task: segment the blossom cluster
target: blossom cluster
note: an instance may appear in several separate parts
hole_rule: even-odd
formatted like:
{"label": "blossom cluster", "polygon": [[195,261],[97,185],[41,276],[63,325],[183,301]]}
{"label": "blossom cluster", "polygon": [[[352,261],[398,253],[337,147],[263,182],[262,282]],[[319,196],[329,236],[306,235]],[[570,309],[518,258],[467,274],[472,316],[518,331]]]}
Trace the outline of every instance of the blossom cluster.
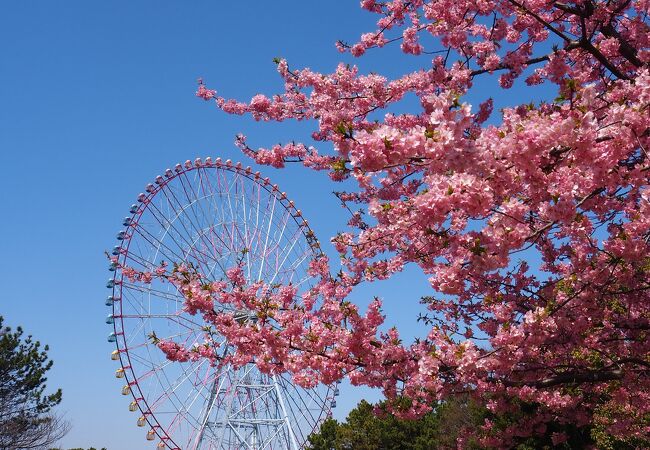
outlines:
{"label": "blossom cluster", "polygon": [[[332,239],[345,269],[337,278],[330,278],[325,258],[314,263],[314,273],[321,281],[303,298],[290,300],[264,284],[217,286],[194,311],[202,311],[214,301],[255,312],[257,319],[240,322],[221,314],[212,322],[237,347],[239,356],[255,355],[255,363],[270,371],[291,371],[299,383],[330,382],[345,375],[355,384],[380,387],[388,399],[409,399],[395,404],[395,412],[410,417],[426,412],[438,400],[467,390],[483,400],[494,414],[511,412],[523,404],[533,405],[535,412],[498,431],[489,419],[484,426],[484,444],[508,447],[517,436],[542,434],[550,423],[569,423],[579,427],[599,422],[614,436],[649,434],[646,418],[650,411],[650,173],[648,150],[650,142],[650,43],[646,0],[553,2],[508,0],[444,1],[362,0],[362,7],[380,16],[375,32],[363,34],[357,44],[337,43],[338,48],[356,56],[398,40],[406,54],[435,53],[428,68],[391,79],[341,64],[330,74],[290,69],[285,60],[278,60],[278,70],[286,88],[276,96],[256,95],[249,103],[225,98],[200,84],[197,94],[230,114],[249,114],[257,120],[272,121],[316,119],[313,141],[331,144],[332,154],[320,153],[314,146],[297,143],[253,150],[240,135],[236,144],[259,163],[278,167],[295,160],[314,170],[327,170],[334,181],[353,179],[359,188],[337,194],[352,216],[348,229]],[[430,311],[428,335],[410,345],[403,344],[396,329],[381,332],[380,301],[373,302],[364,316],[345,297],[360,282],[388,278],[409,264],[416,265],[428,276],[432,292],[424,301]],[[463,101],[477,77],[498,73],[500,86],[506,90],[522,75],[528,85],[550,83],[556,86],[556,100],[505,108],[499,125],[485,125],[494,111],[491,99],[475,108]],[[386,110],[409,94],[418,96],[422,109],[409,114],[390,114],[375,122],[377,111]],[[431,35],[444,51],[424,48],[422,35]],[[613,419],[597,415],[604,409],[617,412]],[[567,437],[557,432],[552,438],[558,445]]]}

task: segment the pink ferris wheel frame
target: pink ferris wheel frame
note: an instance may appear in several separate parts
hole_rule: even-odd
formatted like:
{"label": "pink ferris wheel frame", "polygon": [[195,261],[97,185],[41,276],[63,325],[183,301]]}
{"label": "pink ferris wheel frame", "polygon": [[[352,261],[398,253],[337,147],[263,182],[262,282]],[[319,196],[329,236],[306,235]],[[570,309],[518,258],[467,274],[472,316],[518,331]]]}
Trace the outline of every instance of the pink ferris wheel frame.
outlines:
{"label": "pink ferris wheel frame", "polygon": [[[311,392],[292,384],[289,378],[264,376],[251,365],[238,371],[223,369],[217,373],[209,364],[184,366],[177,370],[157,355],[147,337],[154,336],[182,339],[185,345],[197,345],[201,330],[201,319],[183,314],[181,294],[160,286],[149,287],[132,283],[123,274],[121,268],[135,264],[149,271],[164,258],[168,262],[190,262],[216,278],[234,258],[247,256],[249,281],[308,283],[306,260],[322,254],[318,240],[301,213],[278,187],[249,167],[207,158],[178,164],[154,180],[138,198],[123,223],[125,228],[116,235],[120,244],[113,249],[114,261],[109,268],[115,273],[106,286],[113,290],[106,303],[112,310],[106,321],[115,327],[108,340],[117,344],[111,358],[121,363],[115,375],[126,380],[122,393],[133,397],[128,409],[142,413],[136,424],[149,428],[147,440],[159,440],[158,448],[191,450],[233,448],[299,448],[334,408],[338,387],[321,386]],[[227,351],[228,344],[224,339],[219,350]]]}

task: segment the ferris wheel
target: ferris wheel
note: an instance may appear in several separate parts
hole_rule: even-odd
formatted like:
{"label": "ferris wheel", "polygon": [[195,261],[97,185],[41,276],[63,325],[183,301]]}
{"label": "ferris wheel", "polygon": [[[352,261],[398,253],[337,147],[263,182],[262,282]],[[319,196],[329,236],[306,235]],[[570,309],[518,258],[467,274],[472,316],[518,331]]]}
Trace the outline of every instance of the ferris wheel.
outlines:
{"label": "ferris wheel", "polygon": [[[195,268],[208,282],[223,279],[226,269],[242,264],[248,283],[262,281],[268,284],[292,284],[304,292],[311,286],[307,269],[311,260],[321,254],[319,244],[301,213],[278,187],[252,170],[227,161],[198,158],[167,170],[139,196],[117,237],[119,244],[112,250],[111,277],[106,285],[113,291],[105,303],[113,309],[105,321],[114,327],[107,340],[117,346],[110,357],[121,364],[114,375],[124,380],[122,395],[133,397],[128,410],[138,413],[137,425],[146,429],[146,440],[158,441],[157,447],[180,450],[263,449],[297,450],[305,445],[307,438],[332,411],[338,387],[321,385],[309,390],[294,384],[288,374],[270,375],[260,372],[253,363],[238,367],[211,364],[208,359],[184,362],[170,362],[152,338],[174,341],[188,348],[201,345],[205,339],[205,323],[200,315],[191,315],[184,310],[184,295],[172,284],[156,278],[147,282],[129,279],[123,272],[124,266],[149,272],[165,263],[183,263]],[[223,337],[213,348],[222,356],[233,349]]]}

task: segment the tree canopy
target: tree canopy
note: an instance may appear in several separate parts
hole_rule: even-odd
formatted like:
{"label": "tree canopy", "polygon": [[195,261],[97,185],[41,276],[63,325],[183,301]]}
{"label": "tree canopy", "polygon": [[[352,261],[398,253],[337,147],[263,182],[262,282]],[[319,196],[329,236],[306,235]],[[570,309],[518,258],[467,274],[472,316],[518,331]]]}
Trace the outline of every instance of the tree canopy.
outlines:
{"label": "tree canopy", "polygon": [[[457,399],[438,406],[418,419],[400,419],[386,411],[385,405],[379,403],[377,407],[363,400],[351,411],[344,422],[340,423],[330,418],[324,421],[318,432],[310,436],[307,448],[311,450],[399,450],[430,450],[440,448],[456,448],[456,440],[466,429],[478,426],[482,421],[484,414],[483,410],[464,399]],[[476,442],[467,442],[468,448],[476,448]]]}
{"label": "tree canopy", "polygon": [[46,393],[46,374],[54,364],[47,356],[48,346],[41,347],[40,341],[34,341],[31,335],[23,338],[23,329],[18,326],[14,332],[11,328],[3,326],[4,317],[0,316],[0,449],[38,449],[55,443],[68,432],[68,424],[51,413],[51,409],[62,401],[62,393],[60,389],[50,394]]}
{"label": "tree canopy", "polygon": [[[253,148],[242,134],[235,143],[256,162],[282,168],[291,161],[328,174],[333,181],[351,180],[337,195],[350,215],[346,230],[331,238],[343,268],[335,276],[326,256],[312,261],[311,272],[318,282],[298,299],[297,287],[245,282],[242,265],[230,268],[224,280],[207,280],[189,266],[130,274],[147,280],[156,275],[176,285],[186,298],[186,307],[237,346],[237,353],[217,362],[217,355],[165,339],[157,344],[174,361],[207,358],[216,363],[254,361],[265,372],[290,371],[298,384],[330,383],[347,375],[353,384],[382,388],[392,412],[404,418],[424,415],[439,401],[468,391],[494,414],[507,414],[512,420],[505,428],[488,418],[479,431],[484,446],[510,446],[522,436],[541,436],[557,422],[584,429],[596,423],[613,436],[643,437],[648,432],[650,408],[650,203],[648,145],[650,141],[650,94],[648,4],[647,0],[525,1],[512,0],[362,1],[362,7],[378,16],[377,29],[363,34],[356,44],[337,43],[340,50],[358,56],[398,42],[404,53],[421,56],[422,69],[391,79],[341,63],[331,74],[291,68],[284,58],[275,60],[285,90],[274,96],[260,94],[245,102],[224,97],[200,82],[197,95],[230,114],[248,114],[260,121],[306,120],[315,126],[312,142]],[[358,283],[389,278],[409,265],[420,267],[432,290],[423,300],[429,331],[414,342],[404,344],[397,329],[384,330],[380,299],[375,299],[365,312],[349,301],[348,295]],[[555,93],[543,102],[506,107],[495,119],[493,98],[475,89],[475,80],[497,75],[502,97],[514,83],[547,84]],[[390,109],[407,96],[417,96],[421,106],[404,114]],[[240,321],[225,311],[255,310],[258,321]],[[552,434],[553,446],[568,442],[570,436],[560,429]],[[476,108],[465,102],[469,93],[485,97]]]}
{"label": "tree canopy", "polygon": [[[487,419],[495,423],[496,428],[503,430],[518,419],[507,414],[497,415],[489,411],[486,407],[475,402],[469,396],[461,395],[437,404],[427,413],[417,419],[400,419],[391,414],[383,402],[373,405],[363,400],[350,412],[344,422],[339,422],[331,418],[325,420],[318,431],[309,436],[307,449],[312,450],[414,450],[457,449],[459,442],[463,448],[472,449],[487,448],[474,438]],[[647,447],[650,442],[647,438],[637,438],[630,436],[620,439],[606,433],[602,426],[595,424],[581,428],[569,423],[551,423],[546,429],[533,437],[524,435],[516,437],[510,445],[518,450],[599,448],[605,450],[631,450]],[[568,437],[564,443],[554,444],[554,435],[563,432]]]}

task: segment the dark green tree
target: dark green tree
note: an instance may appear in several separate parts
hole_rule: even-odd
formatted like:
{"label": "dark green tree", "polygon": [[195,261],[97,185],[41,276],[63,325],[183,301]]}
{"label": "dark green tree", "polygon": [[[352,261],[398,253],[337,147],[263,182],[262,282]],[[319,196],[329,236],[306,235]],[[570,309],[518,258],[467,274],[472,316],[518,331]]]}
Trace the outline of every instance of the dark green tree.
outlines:
{"label": "dark green tree", "polygon": [[68,423],[51,413],[51,409],[61,402],[62,394],[60,389],[51,394],[46,394],[46,372],[50,370],[53,362],[47,357],[48,345],[41,347],[40,342],[32,339],[31,335],[24,338],[22,327],[17,327],[15,331],[3,325],[4,319],[0,315],[0,449],[29,449],[48,448],[66,434],[69,428]]}
{"label": "dark green tree", "polygon": [[[320,430],[309,437],[308,449],[313,450],[423,450],[456,448],[456,440],[464,430],[472,429],[482,424],[486,411],[465,398],[460,398],[441,404],[431,412],[416,420],[400,419],[386,412],[385,405],[380,403],[377,408],[363,399],[349,414],[345,422],[339,423],[333,419],[327,419],[321,426]],[[466,444],[468,448],[479,448],[470,438]]]}
{"label": "dark green tree", "polygon": [[322,423],[318,432],[310,435],[308,439],[309,443],[308,448],[311,450],[328,450],[335,449],[336,447],[337,432],[341,425],[334,419],[328,418]]}
{"label": "dark green tree", "polygon": [[[388,413],[385,404],[380,403],[377,407],[363,400],[349,414],[342,424],[331,418],[323,422],[319,431],[309,436],[307,448],[313,450],[417,450],[456,449],[461,436],[463,448],[474,450],[481,448],[476,437],[481,435],[481,427],[486,419],[492,421],[497,430],[517,426],[522,417],[539,414],[535,403],[524,403],[513,399],[509,412],[496,415],[483,406],[465,396],[458,396],[439,404],[429,413],[417,419],[411,420],[399,419]],[[532,436],[514,437],[508,448],[519,450],[583,449],[592,448],[607,450],[632,450],[640,448],[649,448],[650,440],[632,437],[625,439],[615,438],[608,434],[605,426],[599,424],[589,427],[577,428],[573,424],[545,421],[545,426]],[[616,419],[616,412],[602,408],[597,417],[602,418],[603,424]],[[567,437],[563,443],[556,443],[552,437],[560,433]],[[650,416],[647,421],[650,425]]]}

